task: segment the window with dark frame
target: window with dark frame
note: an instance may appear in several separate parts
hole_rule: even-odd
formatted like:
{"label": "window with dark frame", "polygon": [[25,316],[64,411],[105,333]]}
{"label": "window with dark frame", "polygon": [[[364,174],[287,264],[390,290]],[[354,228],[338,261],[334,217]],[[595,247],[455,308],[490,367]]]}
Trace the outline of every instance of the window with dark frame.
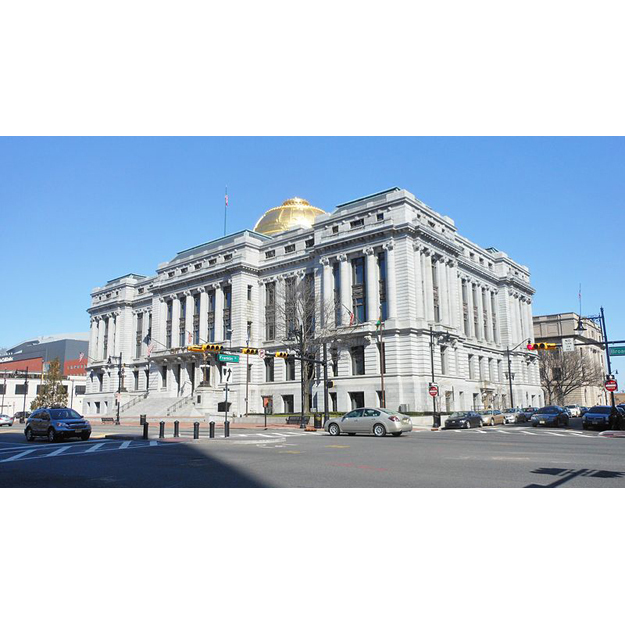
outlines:
{"label": "window with dark frame", "polygon": [[265,285],[265,316],[266,340],[270,341],[275,340],[276,308],[276,282],[270,282]]}
{"label": "window with dark frame", "polygon": [[366,322],[367,318],[366,283],[366,269],[364,256],[352,260],[352,308],[356,324]]}
{"label": "window with dark frame", "polygon": [[209,343],[215,341],[215,289],[208,291],[207,304],[207,339]]}
{"label": "window with dark frame", "polygon": [[387,282],[387,267],[386,252],[384,251],[377,254],[377,258],[379,281],[379,293],[380,309],[378,312],[382,321],[388,320],[388,309],[386,292],[387,290],[386,286]]}
{"label": "window with dark frame", "polygon": [[365,361],[364,346],[354,346],[350,348],[352,364],[352,375],[356,376],[359,375],[365,375]]}

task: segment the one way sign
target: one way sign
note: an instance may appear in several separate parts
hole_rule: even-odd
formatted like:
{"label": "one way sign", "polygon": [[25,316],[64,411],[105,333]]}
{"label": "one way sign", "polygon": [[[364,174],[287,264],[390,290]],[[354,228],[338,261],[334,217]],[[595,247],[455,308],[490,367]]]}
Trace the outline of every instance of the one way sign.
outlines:
{"label": "one way sign", "polygon": [[232,378],[232,368],[230,367],[224,367],[223,377],[224,381],[225,384],[229,384],[231,382]]}

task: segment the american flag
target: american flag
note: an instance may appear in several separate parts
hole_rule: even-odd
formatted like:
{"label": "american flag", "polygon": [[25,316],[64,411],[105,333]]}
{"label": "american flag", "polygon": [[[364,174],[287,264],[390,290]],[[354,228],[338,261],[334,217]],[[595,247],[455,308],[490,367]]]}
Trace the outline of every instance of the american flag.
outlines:
{"label": "american flag", "polygon": [[150,357],[153,347],[153,343],[152,345],[151,341],[147,348],[147,356]]}
{"label": "american flag", "polygon": [[189,345],[192,344],[193,339],[193,335],[192,335],[191,331],[188,331],[187,336]]}
{"label": "american flag", "polygon": [[85,353],[81,352],[80,351],[79,356],[78,362],[81,363],[84,358],[84,354]]}
{"label": "american flag", "polygon": [[352,326],[354,323],[355,317],[353,311],[350,311],[349,321],[349,325]]}
{"label": "american flag", "polygon": [[229,198],[226,190],[225,199],[225,206],[228,207]]}

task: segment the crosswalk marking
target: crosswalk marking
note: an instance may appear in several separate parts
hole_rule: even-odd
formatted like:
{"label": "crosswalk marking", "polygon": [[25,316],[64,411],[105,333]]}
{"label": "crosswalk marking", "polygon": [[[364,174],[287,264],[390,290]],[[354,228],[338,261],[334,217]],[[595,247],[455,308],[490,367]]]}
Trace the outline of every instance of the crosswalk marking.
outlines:
{"label": "crosswalk marking", "polygon": [[560,436],[562,437],[567,435],[553,432],[545,432],[543,433],[555,436]]}
{"label": "crosswalk marking", "polygon": [[128,440],[123,442],[119,449],[125,449],[129,447],[132,441]]}
{"label": "crosswalk marking", "polygon": [[158,441],[156,441],[152,440],[154,441],[150,441],[150,445],[149,446],[151,447],[158,446]]}
{"label": "crosswalk marking", "polygon": [[539,436],[538,435],[538,434],[534,432],[531,432],[523,431],[520,433],[527,435]]}
{"label": "crosswalk marking", "polygon": [[86,450],[84,453],[89,453],[93,452],[102,447],[106,444],[104,443],[99,443],[95,445]]}
{"label": "crosswalk marking", "polygon": [[16,460],[21,458],[25,456],[38,450],[38,448],[33,448],[20,453],[14,456],[5,459],[1,461],[0,462],[8,462]]}
{"label": "crosswalk marking", "polygon": [[66,450],[71,448],[71,445],[66,445],[68,446],[60,447],[57,449],[46,455],[46,457],[52,457],[56,456],[60,454]]}

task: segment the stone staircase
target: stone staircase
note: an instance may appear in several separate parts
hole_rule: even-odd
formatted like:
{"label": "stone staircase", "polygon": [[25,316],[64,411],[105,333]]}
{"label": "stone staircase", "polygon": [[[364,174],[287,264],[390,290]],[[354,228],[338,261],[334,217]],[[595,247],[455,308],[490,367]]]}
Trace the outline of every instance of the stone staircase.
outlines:
{"label": "stone staircase", "polygon": [[196,419],[203,419],[206,415],[193,406],[193,396],[179,397],[157,397],[148,395],[148,397],[138,397],[131,400],[121,406],[120,415],[124,420],[133,419],[139,419],[140,415],[145,415],[149,418],[167,418],[186,417]]}

